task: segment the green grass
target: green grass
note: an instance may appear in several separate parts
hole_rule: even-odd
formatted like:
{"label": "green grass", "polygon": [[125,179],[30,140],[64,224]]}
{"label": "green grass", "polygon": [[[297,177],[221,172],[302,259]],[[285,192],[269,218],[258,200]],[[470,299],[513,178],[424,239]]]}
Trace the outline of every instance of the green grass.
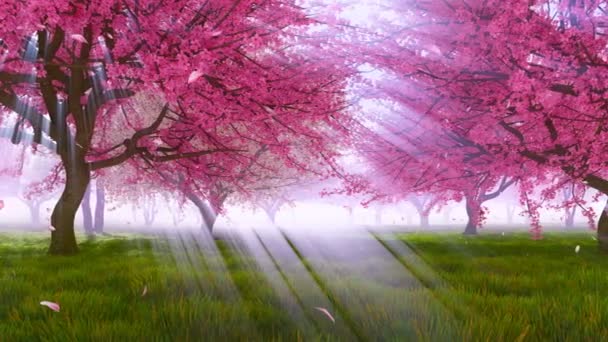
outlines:
{"label": "green grass", "polygon": [[[389,341],[594,341],[608,335],[608,259],[598,252],[589,234],[556,234],[546,234],[545,240],[533,241],[525,234],[489,235],[467,238],[454,234],[409,234],[377,237],[394,254],[360,251],[357,258],[306,256],[296,242],[281,247],[291,251],[291,258],[264,258],[265,273],[248,254],[239,253],[239,248],[220,242],[218,254],[205,256],[193,240],[140,237],[104,238],[81,243],[81,253],[74,257],[51,257],[46,255],[48,237],[35,234],[0,234],[0,341],[334,341],[378,340]],[[61,303],[61,311],[57,313],[39,305],[43,299]],[[316,306],[327,307],[336,317],[335,325],[316,310]],[[368,243],[381,250],[377,241],[370,239]],[[147,296],[140,296],[145,285],[148,289]],[[576,245],[582,246],[579,254],[573,252]],[[267,255],[261,247],[258,255]]]}

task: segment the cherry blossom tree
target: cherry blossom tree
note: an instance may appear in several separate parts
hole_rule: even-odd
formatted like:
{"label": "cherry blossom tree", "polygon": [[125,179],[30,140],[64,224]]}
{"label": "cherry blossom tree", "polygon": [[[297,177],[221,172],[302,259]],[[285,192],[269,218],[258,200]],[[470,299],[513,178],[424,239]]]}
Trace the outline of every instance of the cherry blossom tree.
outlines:
{"label": "cherry blossom tree", "polygon": [[[321,121],[338,130],[342,114],[345,73],[340,64],[322,56],[324,47],[318,43],[306,48],[303,40],[314,21],[293,1],[214,1],[180,0],[169,2],[156,0],[140,1],[101,0],[93,2],[57,1],[3,2],[0,6],[0,103],[6,119],[16,119],[15,132],[33,132],[33,144],[41,144],[56,152],[61,162],[65,188],[52,214],[51,254],[73,254],[78,250],[74,233],[74,218],[91,178],[92,173],[138,158],[151,165],[190,163],[192,168],[211,169],[213,162],[202,163],[201,158],[211,156],[228,162],[235,151],[249,150],[247,143],[267,143],[273,154],[287,161],[290,149],[287,138],[292,134],[308,135],[314,140],[319,136],[308,124]],[[321,152],[327,144],[317,140],[313,150]],[[17,135],[13,142],[26,142]]]}
{"label": "cherry blossom tree", "polygon": [[431,210],[435,204],[435,200],[434,196],[427,194],[413,194],[407,197],[408,201],[413,205],[420,218],[420,226],[424,228],[429,227],[429,215]]}
{"label": "cherry blossom tree", "polygon": [[[543,190],[540,200],[529,197],[536,185],[544,183],[557,172],[575,183],[582,184],[608,195],[608,175],[604,154],[608,133],[606,122],[607,94],[605,71],[607,64],[606,1],[524,1],[462,1],[458,0],[436,1],[405,0],[380,2],[385,14],[376,17],[368,26],[362,25],[351,34],[361,43],[350,51],[367,57],[365,61],[388,76],[378,80],[366,80],[367,84],[375,90],[374,96],[387,99],[399,107],[399,119],[394,127],[382,126],[390,135],[420,146],[433,144],[438,135],[451,136],[470,149],[467,153],[450,153],[446,156],[461,170],[479,171],[479,164],[486,163],[485,170],[493,180],[504,176],[517,178],[520,202],[531,219],[534,231],[539,232],[538,211],[545,201],[556,197],[559,183]],[[599,245],[604,250],[608,250],[608,213],[603,210],[597,223]],[[433,137],[423,133],[435,127]],[[584,213],[593,221],[593,211],[589,210]]]}

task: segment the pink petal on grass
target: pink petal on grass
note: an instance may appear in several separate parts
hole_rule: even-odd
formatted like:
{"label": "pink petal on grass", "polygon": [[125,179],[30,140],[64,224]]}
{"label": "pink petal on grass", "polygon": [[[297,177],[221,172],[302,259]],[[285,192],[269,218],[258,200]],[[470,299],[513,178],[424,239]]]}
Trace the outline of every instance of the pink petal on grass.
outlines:
{"label": "pink petal on grass", "polygon": [[72,34],[70,37],[75,40],[82,43],[88,43],[87,39],[83,36],[79,34]]}
{"label": "pink petal on grass", "polygon": [[145,286],[144,287],[141,295],[142,297],[146,295],[148,290],[147,287],[147,285]]}
{"label": "pink petal on grass", "polygon": [[315,309],[321,312],[327,316],[333,323],[335,323],[335,319],[334,318],[328,310],[324,308],[320,307],[315,307]]}
{"label": "pink petal on grass", "polygon": [[42,301],[41,300],[40,305],[46,306],[52,310],[56,312],[58,312],[60,311],[60,307],[59,304],[53,302],[47,301]]}
{"label": "pink petal on grass", "polygon": [[580,245],[577,245],[575,248],[575,253],[579,253],[580,249]]}
{"label": "pink petal on grass", "polygon": [[202,76],[203,74],[203,72],[195,70],[196,71],[191,72],[188,79],[188,84],[192,83]]}

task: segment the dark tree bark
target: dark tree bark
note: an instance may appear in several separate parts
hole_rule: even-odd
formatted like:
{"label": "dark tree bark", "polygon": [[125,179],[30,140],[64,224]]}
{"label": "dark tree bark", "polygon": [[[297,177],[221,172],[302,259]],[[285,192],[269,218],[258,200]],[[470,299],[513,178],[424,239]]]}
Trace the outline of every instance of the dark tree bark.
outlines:
{"label": "dark tree bark", "polygon": [[94,235],[93,222],[91,206],[90,199],[91,186],[90,183],[86,190],[82,200],[81,207],[83,219],[83,226],[85,233],[89,237]]}
{"label": "dark tree bark", "polygon": [[[597,227],[597,232],[598,246],[601,252],[608,253],[608,212],[607,214],[608,206],[608,199],[606,204],[600,215]],[[594,175],[589,175],[584,178],[584,182],[590,187],[595,189],[606,195],[608,194],[608,181],[602,178],[598,177]]]}
{"label": "dark tree bark", "polygon": [[51,243],[49,249],[49,254],[60,255],[71,255],[78,252],[74,228],[74,222],[77,211],[84,196],[90,180],[90,170],[89,166],[85,161],[84,154],[79,151],[74,151],[73,145],[68,148],[68,153],[60,155],[65,169],[66,177],[64,190],[51,215],[51,224],[55,229],[51,234]]}
{"label": "dark tree bark", "polygon": [[103,234],[105,222],[105,188],[104,181],[98,178],[96,182],[96,202],[94,224],[94,232],[98,234]]}
{"label": "dark tree bark", "polygon": [[465,200],[466,210],[468,218],[467,224],[464,231],[463,235],[475,235],[478,233],[477,228],[479,222],[478,221],[480,207],[479,202],[474,201],[474,199],[466,195]]}

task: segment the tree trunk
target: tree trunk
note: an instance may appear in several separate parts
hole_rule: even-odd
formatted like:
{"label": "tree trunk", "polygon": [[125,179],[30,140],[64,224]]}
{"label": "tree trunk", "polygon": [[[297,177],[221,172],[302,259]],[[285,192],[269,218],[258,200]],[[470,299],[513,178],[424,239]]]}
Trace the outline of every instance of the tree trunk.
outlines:
{"label": "tree trunk", "polygon": [[375,213],[375,224],[377,225],[381,225],[382,223],[382,209],[378,208],[376,208]]}
{"label": "tree trunk", "polygon": [[271,209],[265,210],[265,211],[267,215],[273,224],[275,224],[276,216],[277,211],[273,208],[269,208]]}
{"label": "tree trunk", "polygon": [[212,233],[215,222],[216,222],[217,216],[214,211],[209,204],[206,203],[193,193],[189,191],[185,191],[184,193],[187,198],[196,206],[200,213],[203,220],[202,228],[207,230]]}
{"label": "tree trunk", "polygon": [[573,208],[566,208],[565,211],[565,227],[570,228],[574,226],[574,219],[576,211],[576,207],[571,207]]}
{"label": "tree trunk", "polygon": [[419,204],[419,202],[414,202],[416,203],[413,203],[416,210],[419,216],[420,220],[420,227],[425,228],[429,227],[429,217],[428,213],[426,213],[425,214],[423,205]]}
{"label": "tree trunk", "polygon": [[421,213],[420,216],[420,226],[424,228],[428,228],[429,226],[429,215],[424,213]]}
{"label": "tree trunk", "polygon": [[143,207],[144,217],[144,223],[147,227],[148,226],[152,225],[155,220],[156,209],[155,204],[155,200],[152,196],[146,200],[146,201]]}
{"label": "tree trunk", "polygon": [[474,201],[468,197],[466,197],[466,210],[468,218],[467,224],[463,233],[465,235],[475,235],[479,232],[477,232],[479,208],[475,208],[476,204],[473,203]]}
{"label": "tree trunk", "polygon": [[94,231],[98,234],[102,234],[104,230],[105,220],[105,191],[104,180],[98,179],[96,183],[96,203],[95,212],[94,227]]}
{"label": "tree trunk", "polygon": [[506,207],[507,213],[507,224],[512,225],[513,223],[513,217],[515,210],[515,206],[507,205],[507,209]]}
{"label": "tree trunk", "polygon": [[598,246],[601,252],[608,253],[608,199],[604,208],[604,209],[600,215],[600,218],[597,224],[597,238]]}
{"label": "tree trunk", "polygon": [[40,202],[36,201],[32,201],[28,203],[28,207],[30,211],[31,221],[32,225],[36,227],[40,226],[40,216],[39,214]]}
{"label": "tree trunk", "polygon": [[78,251],[74,228],[74,222],[76,214],[86,191],[90,180],[90,172],[89,165],[85,162],[84,155],[73,151],[72,148],[67,148],[71,151],[62,156],[62,161],[65,169],[66,177],[64,190],[51,215],[51,224],[55,229],[51,234],[51,243],[49,249],[49,253],[55,255],[67,255],[76,254]]}
{"label": "tree trunk", "polygon": [[91,186],[90,183],[86,190],[82,200],[81,207],[83,219],[83,226],[86,236],[90,236],[94,235],[92,214],[90,200],[90,190]]}
{"label": "tree trunk", "polygon": [[443,211],[443,219],[446,224],[450,224],[450,220],[451,208],[444,208]]}
{"label": "tree trunk", "polygon": [[346,207],[348,214],[348,221],[350,225],[354,224],[354,209],[351,207]]}

